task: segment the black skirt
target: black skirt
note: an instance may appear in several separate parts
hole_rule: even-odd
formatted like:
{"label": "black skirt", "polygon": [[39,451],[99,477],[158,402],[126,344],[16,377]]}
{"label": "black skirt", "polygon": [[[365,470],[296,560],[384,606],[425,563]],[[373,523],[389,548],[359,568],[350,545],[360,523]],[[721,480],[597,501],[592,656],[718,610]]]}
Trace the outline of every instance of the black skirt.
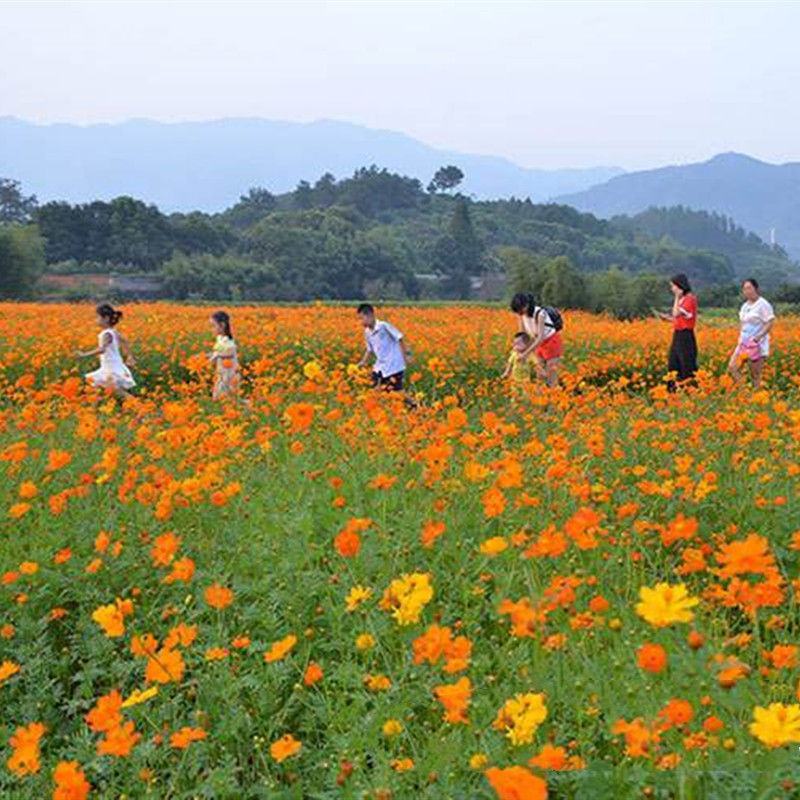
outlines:
{"label": "black skirt", "polygon": [[671,347],[669,352],[668,371],[677,373],[678,381],[692,379],[697,371],[697,347],[695,335],[693,330],[674,330]]}

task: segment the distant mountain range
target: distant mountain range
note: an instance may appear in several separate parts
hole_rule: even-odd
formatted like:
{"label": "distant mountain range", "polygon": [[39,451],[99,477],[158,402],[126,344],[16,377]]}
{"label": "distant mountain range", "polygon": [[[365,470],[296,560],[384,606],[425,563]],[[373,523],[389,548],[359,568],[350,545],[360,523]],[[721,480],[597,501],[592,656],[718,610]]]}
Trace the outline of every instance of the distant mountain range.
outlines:
{"label": "distant mountain range", "polygon": [[724,153],[716,156],[705,162],[629,173],[612,178],[606,182],[576,193],[563,194],[556,200],[602,217],[638,213],[650,207],[684,206],[688,208],[719,212],[731,217],[769,243],[772,228],[777,242],[796,259],[800,257],[800,163],[770,164],[738,153]]}
{"label": "distant mountain range", "polygon": [[421,180],[425,186],[439,167],[452,163],[462,169],[466,177],[459,190],[482,199],[516,197],[542,201],[563,193],[580,191],[623,172],[615,167],[551,170],[525,169],[501,157],[465,154],[431,147],[407,135],[336,121],[300,123],[255,119],[226,119],[202,122],[166,123],[144,120],[82,126],[67,124],[36,124],[11,117],[0,118],[0,176],[20,180],[26,192],[35,193],[41,202],[63,199],[74,203],[130,195],[155,204],[165,211],[219,211],[234,204],[251,186],[263,186],[275,194],[293,189],[301,178],[313,182],[327,171],[339,179],[351,175],[357,168],[373,164]]}

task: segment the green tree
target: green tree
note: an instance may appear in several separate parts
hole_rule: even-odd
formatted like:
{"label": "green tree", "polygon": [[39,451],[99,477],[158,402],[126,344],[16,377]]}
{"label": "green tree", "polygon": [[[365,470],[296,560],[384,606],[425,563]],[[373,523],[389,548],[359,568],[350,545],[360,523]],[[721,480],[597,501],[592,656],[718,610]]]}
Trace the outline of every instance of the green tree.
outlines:
{"label": "green tree", "polygon": [[44,244],[36,225],[0,224],[0,297],[16,299],[30,297],[33,293],[35,284],[45,267]]}
{"label": "green tree", "polygon": [[310,209],[313,205],[313,191],[309,182],[305,180],[301,180],[298,184],[292,196],[293,207],[300,210],[305,210]]}
{"label": "green tree", "polygon": [[431,193],[446,192],[458,186],[462,181],[464,177],[462,170],[452,164],[438,169],[427,187],[427,191]]}
{"label": "green tree", "polygon": [[274,195],[263,187],[255,186],[249,189],[247,194],[240,197],[238,202],[223,214],[224,221],[236,228],[243,229],[251,226],[275,209],[277,204]]}
{"label": "green tree", "polygon": [[587,300],[587,290],[584,278],[575,268],[567,257],[561,256],[548,260],[541,270],[541,285],[538,296],[542,303],[563,308],[584,308]]}
{"label": "green tree", "polygon": [[19,181],[6,178],[0,178],[0,224],[13,223],[26,223],[31,221],[37,207],[37,199],[35,195],[24,196],[21,186]]}

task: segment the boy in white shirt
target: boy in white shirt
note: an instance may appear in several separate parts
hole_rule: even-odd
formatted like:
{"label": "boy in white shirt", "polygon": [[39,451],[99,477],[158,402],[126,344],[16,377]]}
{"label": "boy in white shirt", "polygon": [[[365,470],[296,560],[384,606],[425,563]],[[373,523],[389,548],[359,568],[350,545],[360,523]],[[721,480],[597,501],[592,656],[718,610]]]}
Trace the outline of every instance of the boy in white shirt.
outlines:
{"label": "boy in white shirt", "polygon": [[372,370],[373,386],[391,391],[402,391],[404,375],[409,356],[403,335],[397,328],[385,321],[377,319],[372,305],[364,303],[357,307],[357,314],[364,328],[365,350],[358,366],[365,366],[373,356],[375,360]]}

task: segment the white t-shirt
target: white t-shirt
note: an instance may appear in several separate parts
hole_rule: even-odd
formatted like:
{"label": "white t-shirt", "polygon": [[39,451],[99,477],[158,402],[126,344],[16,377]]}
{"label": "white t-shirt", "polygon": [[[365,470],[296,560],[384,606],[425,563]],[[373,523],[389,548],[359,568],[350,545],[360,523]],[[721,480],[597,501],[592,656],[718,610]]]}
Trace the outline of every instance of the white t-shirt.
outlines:
{"label": "white t-shirt", "polygon": [[[773,307],[765,298],[761,297],[752,302],[746,300],[742,305],[739,313],[741,328],[739,342],[742,343],[753,338],[761,329],[764,324],[775,318]],[[769,353],[769,333],[759,343],[762,357],[766,357]]]}
{"label": "white t-shirt", "polygon": [[364,328],[367,348],[374,354],[376,359],[373,369],[385,378],[396,374],[405,370],[406,365],[402,350],[400,346],[400,341],[403,337],[402,333],[390,323],[376,319],[374,329]]}
{"label": "white t-shirt", "polygon": [[552,325],[552,321],[549,315],[543,307],[535,306],[533,317],[526,314],[521,315],[525,332],[535,339],[538,334],[538,319],[540,314],[543,315],[545,325],[543,337],[542,341],[547,340],[557,332]]}

